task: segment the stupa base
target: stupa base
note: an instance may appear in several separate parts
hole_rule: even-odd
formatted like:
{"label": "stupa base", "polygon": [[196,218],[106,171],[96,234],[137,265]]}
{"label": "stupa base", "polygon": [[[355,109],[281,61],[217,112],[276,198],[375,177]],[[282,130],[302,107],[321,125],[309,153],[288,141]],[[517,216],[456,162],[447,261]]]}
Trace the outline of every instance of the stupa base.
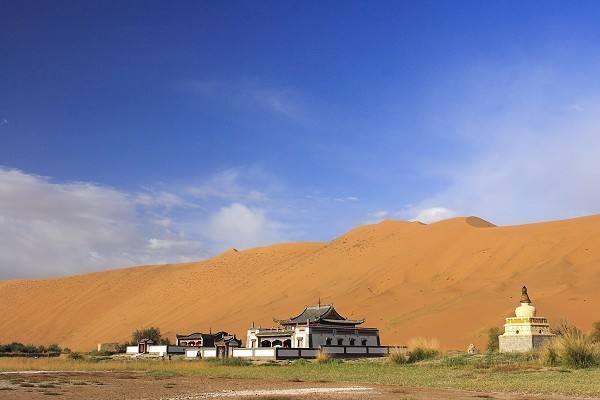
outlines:
{"label": "stupa base", "polygon": [[499,351],[502,353],[525,353],[543,347],[545,343],[552,339],[555,335],[499,335]]}

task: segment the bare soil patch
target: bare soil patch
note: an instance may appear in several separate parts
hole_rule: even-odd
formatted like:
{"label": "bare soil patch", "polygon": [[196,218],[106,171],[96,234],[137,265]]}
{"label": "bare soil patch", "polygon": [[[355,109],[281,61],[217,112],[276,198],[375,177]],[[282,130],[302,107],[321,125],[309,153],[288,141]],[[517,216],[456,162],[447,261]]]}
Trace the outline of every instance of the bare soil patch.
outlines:
{"label": "bare soil patch", "polygon": [[156,376],[135,372],[41,372],[35,373],[22,373],[0,374],[0,399],[14,400],[55,398],[67,400],[74,399],[99,400],[191,400],[214,399],[297,400],[313,399],[410,400],[439,400],[443,399],[456,400],[495,399],[502,400],[510,399],[521,400],[529,399],[562,400],[572,398],[565,396],[539,396],[496,393],[485,393],[451,390],[374,385],[361,385],[345,383],[259,380],[216,378],[197,376]]}

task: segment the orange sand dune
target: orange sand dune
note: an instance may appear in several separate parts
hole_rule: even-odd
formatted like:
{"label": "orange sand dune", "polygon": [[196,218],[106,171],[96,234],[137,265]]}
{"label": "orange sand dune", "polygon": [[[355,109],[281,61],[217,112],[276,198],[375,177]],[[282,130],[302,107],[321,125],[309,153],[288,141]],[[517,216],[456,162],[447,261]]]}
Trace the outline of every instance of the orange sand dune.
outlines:
{"label": "orange sand dune", "polygon": [[516,226],[497,227],[476,217],[451,219],[428,225],[415,222],[385,221],[378,224],[361,226],[328,243],[292,243],[225,253],[204,262],[129,268],[55,279],[0,281],[0,342],[19,341],[39,344],[55,342],[78,350],[91,350],[96,343],[128,340],[133,329],[146,326],[156,326],[173,339],[175,334],[194,331],[227,330],[245,339],[246,328],[251,324],[271,326],[273,317],[286,318],[319,299],[332,303],[346,317],[366,317],[366,326],[380,327],[384,344],[403,344],[416,335],[437,338],[444,348],[465,349],[470,342],[484,348],[487,328],[501,325],[517,304],[521,286],[526,283],[538,312],[555,322],[564,317],[587,330],[593,321],[600,320],[600,215],[569,220]]}

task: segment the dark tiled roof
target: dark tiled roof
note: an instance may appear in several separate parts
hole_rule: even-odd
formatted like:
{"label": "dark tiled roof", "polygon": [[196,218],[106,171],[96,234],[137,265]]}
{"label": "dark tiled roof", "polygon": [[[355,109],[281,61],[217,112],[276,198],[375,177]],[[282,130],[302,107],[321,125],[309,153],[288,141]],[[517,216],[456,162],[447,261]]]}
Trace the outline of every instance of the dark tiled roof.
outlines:
{"label": "dark tiled roof", "polygon": [[341,324],[348,325],[355,325],[363,323],[365,320],[348,320],[339,314],[332,305],[320,305],[316,306],[309,306],[299,315],[286,320],[275,320],[282,325],[290,325],[312,323]]}
{"label": "dark tiled roof", "polygon": [[215,344],[225,344],[231,347],[237,347],[241,346],[241,341],[234,336],[230,335],[225,335],[219,340],[217,340]]}
{"label": "dark tiled roof", "polygon": [[199,333],[192,333],[188,335],[181,335],[177,334],[176,337],[179,339],[201,339],[207,336],[213,336],[209,334]]}

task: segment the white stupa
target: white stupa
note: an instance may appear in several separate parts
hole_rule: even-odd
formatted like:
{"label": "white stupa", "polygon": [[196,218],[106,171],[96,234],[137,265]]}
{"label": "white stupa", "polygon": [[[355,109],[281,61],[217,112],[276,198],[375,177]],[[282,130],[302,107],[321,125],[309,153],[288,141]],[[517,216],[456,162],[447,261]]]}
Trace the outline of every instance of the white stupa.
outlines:
{"label": "white stupa", "polygon": [[542,317],[536,317],[536,309],[532,304],[527,292],[527,288],[523,285],[520,306],[515,309],[515,317],[506,318],[506,322],[504,326],[504,334],[499,336],[499,352],[527,352],[540,347],[554,336],[551,332],[547,319]]}

